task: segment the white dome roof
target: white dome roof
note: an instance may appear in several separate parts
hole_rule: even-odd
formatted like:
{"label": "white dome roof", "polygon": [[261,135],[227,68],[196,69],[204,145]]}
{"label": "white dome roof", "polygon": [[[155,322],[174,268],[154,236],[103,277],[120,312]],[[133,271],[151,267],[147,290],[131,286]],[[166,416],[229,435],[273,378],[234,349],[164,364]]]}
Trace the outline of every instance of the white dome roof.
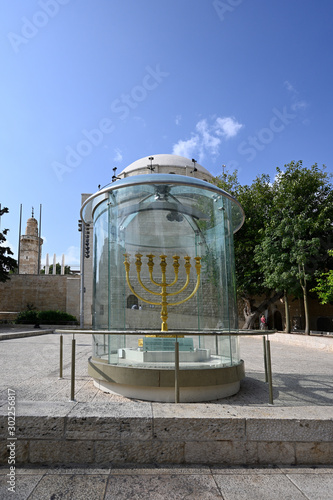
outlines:
{"label": "white dome roof", "polygon": [[[171,167],[175,170],[178,166],[182,168],[187,167],[193,168],[194,165],[191,159],[186,158],[181,156],[169,154],[158,154],[156,155],[151,155],[154,159],[151,161],[148,156],[135,161],[125,168],[120,174],[128,174],[131,172],[141,169],[146,168],[152,163],[153,167],[155,165],[166,167]],[[196,161],[195,166],[196,170],[210,177],[213,177],[211,173],[206,169],[198,163]]]}

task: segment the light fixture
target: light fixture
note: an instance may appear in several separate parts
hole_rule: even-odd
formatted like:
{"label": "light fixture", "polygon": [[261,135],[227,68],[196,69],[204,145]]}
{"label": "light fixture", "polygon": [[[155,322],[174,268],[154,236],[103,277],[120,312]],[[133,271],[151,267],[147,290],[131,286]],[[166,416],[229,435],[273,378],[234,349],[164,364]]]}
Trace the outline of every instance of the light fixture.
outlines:
{"label": "light fixture", "polygon": [[192,171],[190,173],[196,172],[198,170],[195,165],[196,164],[196,160],[192,158],[193,166],[194,166]]}
{"label": "light fixture", "polygon": [[148,165],[147,167],[151,172],[155,171],[155,167],[152,166],[152,162],[154,159],[155,158],[151,156],[147,159],[149,159],[151,163],[149,167]]}

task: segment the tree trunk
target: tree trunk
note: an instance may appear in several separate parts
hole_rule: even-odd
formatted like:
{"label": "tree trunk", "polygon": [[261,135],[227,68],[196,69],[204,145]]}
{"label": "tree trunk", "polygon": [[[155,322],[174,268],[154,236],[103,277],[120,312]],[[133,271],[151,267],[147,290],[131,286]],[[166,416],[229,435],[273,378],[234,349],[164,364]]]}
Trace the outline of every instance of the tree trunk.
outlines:
{"label": "tree trunk", "polygon": [[254,324],[255,320],[258,315],[255,314],[257,313],[253,313],[246,316],[245,317],[245,321],[242,329],[254,329]]}
{"label": "tree trunk", "polygon": [[304,264],[303,267],[303,279],[300,279],[300,283],[302,288],[303,294],[304,309],[305,323],[305,333],[306,335],[310,335],[309,316],[308,302],[307,295],[307,289],[305,275]]}
{"label": "tree trunk", "polygon": [[289,303],[288,296],[286,292],[284,292],[284,296],[285,314],[285,331],[286,333],[290,333],[290,320],[289,307]]}
{"label": "tree trunk", "polygon": [[243,297],[242,298],[244,302],[244,306],[243,310],[245,321],[242,329],[253,329],[256,316],[256,312],[252,312],[251,299]]}
{"label": "tree trunk", "polygon": [[251,302],[254,302],[248,297],[242,297],[245,304],[243,310],[244,314],[245,322],[242,328],[243,330],[250,329],[254,329],[254,324],[256,320],[259,316],[261,314],[267,309],[269,305],[275,302],[280,299],[283,294],[280,292],[276,292],[271,298],[267,298],[252,312],[252,306]]}
{"label": "tree trunk", "polygon": [[305,334],[310,335],[309,315],[308,304],[307,293],[306,286],[304,286],[303,288],[302,286],[303,292],[304,307],[305,325]]}

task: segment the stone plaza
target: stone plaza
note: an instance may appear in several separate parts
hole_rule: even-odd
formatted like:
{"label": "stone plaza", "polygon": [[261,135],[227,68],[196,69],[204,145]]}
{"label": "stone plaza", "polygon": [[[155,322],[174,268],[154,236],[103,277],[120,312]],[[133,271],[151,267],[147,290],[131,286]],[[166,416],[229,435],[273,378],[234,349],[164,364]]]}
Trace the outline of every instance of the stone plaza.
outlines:
{"label": "stone plaza", "polygon": [[95,388],[87,372],[86,360],[91,351],[91,337],[77,333],[75,400],[70,402],[71,335],[64,335],[64,355],[63,378],[59,379],[59,335],[50,331],[30,332],[1,328],[2,371],[1,390],[1,481],[0,498],[9,499],[8,492],[8,388],[15,392],[16,414],[15,457],[17,498],[27,499],[44,498],[66,491],[70,498],[202,498],[249,499],[253,498],[331,499],[333,483],[333,427],[332,338],[277,334],[271,336],[274,405],[269,405],[268,388],[265,378],[261,337],[241,337],[241,355],[246,365],[246,378],[242,381],[240,392],[232,397],[204,403],[149,403],[105,393]]}

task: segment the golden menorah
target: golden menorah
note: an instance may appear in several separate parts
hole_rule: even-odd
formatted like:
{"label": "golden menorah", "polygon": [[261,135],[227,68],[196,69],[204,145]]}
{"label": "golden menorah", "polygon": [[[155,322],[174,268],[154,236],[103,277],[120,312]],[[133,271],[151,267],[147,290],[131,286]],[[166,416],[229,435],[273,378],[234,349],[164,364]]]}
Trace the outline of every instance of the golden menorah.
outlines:
{"label": "golden menorah", "polygon": [[168,303],[167,298],[171,296],[175,296],[185,291],[188,286],[190,281],[191,257],[187,256],[184,257],[185,262],[186,280],[184,285],[177,291],[167,291],[168,287],[174,286],[178,281],[178,276],[180,264],[179,262],[180,256],[173,256],[174,279],[171,283],[167,283],[166,279],[167,255],[160,255],[161,278],[161,282],[156,282],[153,277],[154,259],[154,254],[147,254],[148,261],[147,263],[149,271],[150,280],[152,284],[160,288],[160,291],[154,291],[145,286],[141,279],[142,255],[139,253],[135,254],[136,260],[135,262],[138,282],[143,289],[152,295],[160,296],[161,300],[157,302],[144,298],[135,292],[129,278],[130,264],[129,260],[130,254],[126,253],[124,255],[125,259],[124,263],[126,272],[126,281],[132,293],[140,300],[151,305],[161,306],[161,318],[162,320],[161,331],[168,331],[167,321],[168,315],[168,306],[176,306],[184,303],[192,298],[196,293],[200,284],[201,257],[194,257],[196,273],[197,276],[195,288],[186,298],[177,302]]}

